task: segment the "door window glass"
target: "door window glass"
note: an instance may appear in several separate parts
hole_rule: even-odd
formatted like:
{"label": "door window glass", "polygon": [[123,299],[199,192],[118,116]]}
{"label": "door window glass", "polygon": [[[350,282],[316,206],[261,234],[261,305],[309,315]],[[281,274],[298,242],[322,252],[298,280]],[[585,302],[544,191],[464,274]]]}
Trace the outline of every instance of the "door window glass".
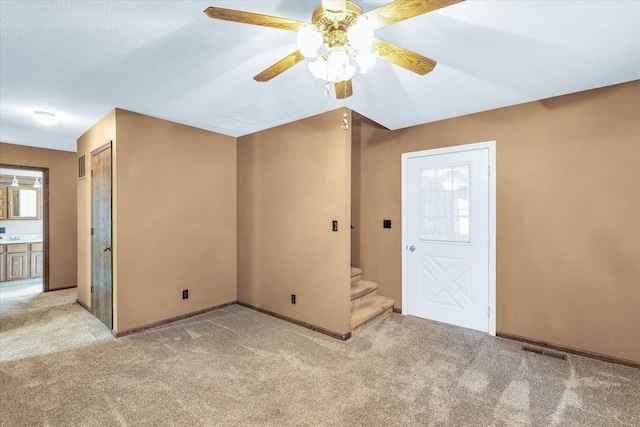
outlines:
{"label": "door window glass", "polygon": [[420,210],[420,240],[425,241],[440,241],[469,243],[470,239],[469,219],[470,215],[470,188],[471,164],[459,164],[449,166],[423,169],[421,179]]}

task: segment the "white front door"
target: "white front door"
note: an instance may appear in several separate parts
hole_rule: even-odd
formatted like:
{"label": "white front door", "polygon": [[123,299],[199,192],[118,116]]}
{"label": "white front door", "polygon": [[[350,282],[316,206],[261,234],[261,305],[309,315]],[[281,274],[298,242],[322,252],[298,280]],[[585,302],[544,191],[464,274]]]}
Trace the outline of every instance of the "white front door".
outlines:
{"label": "white front door", "polygon": [[492,186],[490,165],[493,157],[493,145],[484,143],[407,154],[403,154],[403,216],[404,220],[403,293],[403,313],[495,334],[495,318],[492,314],[495,297],[495,276],[491,261],[491,224],[494,224],[491,193]]}

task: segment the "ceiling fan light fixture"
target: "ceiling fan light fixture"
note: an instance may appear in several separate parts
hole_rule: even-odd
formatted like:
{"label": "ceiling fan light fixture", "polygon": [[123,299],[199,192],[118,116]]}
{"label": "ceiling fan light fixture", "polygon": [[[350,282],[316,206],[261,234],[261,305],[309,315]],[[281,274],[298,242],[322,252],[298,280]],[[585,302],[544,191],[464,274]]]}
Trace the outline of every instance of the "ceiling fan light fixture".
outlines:
{"label": "ceiling fan light fixture", "polygon": [[[217,7],[207,7],[204,12],[209,18],[282,29],[296,32],[298,49],[256,75],[253,80],[260,82],[268,81],[309,57],[307,65],[314,77],[321,79],[325,82],[325,96],[330,82],[335,83],[336,99],[345,99],[353,95],[353,88],[351,80],[357,68],[364,74],[373,65],[377,57],[387,62],[404,68],[419,75],[424,75],[434,70],[437,62],[419,54],[373,37],[375,30],[411,18],[460,2],[465,0],[394,0],[365,13],[361,7],[353,1],[345,0],[322,0],[311,15],[311,23],[297,20]],[[355,66],[350,64],[350,55],[355,62]],[[319,56],[317,60],[310,60]]]}
{"label": "ceiling fan light fixture", "polygon": [[32,118],[38,123],[42,124],[43,125],[49,126],[53,125],[57,123],[57,119],[54,114],[48,112],[42,111],[34,111]]}
{"label": "ceiling fan light fixture", "polygon": [[309,25],[299,28],[297,36],[297,43],[299,51],[307,58],[315,58],[317,55],[319,50],[322,46],[323,42],[323,36],[314,25]]}

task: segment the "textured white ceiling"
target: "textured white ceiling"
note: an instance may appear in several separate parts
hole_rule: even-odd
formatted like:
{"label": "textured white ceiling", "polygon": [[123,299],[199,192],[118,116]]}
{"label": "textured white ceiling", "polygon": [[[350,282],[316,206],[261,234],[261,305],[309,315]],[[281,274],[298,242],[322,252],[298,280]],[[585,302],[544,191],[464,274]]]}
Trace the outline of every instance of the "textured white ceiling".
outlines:
{"label": "textured white ceiling", "polygon": [[[435,71],[422,77],[380,60],[369,73],[353,77],[354,96],[342,101],[323,97],[324,84],[310,75],[305,61],[266,83],[255,82],[252,77],[296,49],[295,32],[214,20],[202,13],[210,5],[309,21],[312,11],[321,1],[120,1],[0,1],[0,141],[9,143],[76,151],[76,139],[111,110],[117,107],[229,135],[241,136],[345,106],[391,129],[400,128],[579,91],[640,79],[640,1],[467,1],[376,30],[376,37],[409,49],[438,61]],[[34,109],[54,112],[60,123],[50,128],[38,124],[30,118]],[[367,12],[387,1],[356,1]]]}

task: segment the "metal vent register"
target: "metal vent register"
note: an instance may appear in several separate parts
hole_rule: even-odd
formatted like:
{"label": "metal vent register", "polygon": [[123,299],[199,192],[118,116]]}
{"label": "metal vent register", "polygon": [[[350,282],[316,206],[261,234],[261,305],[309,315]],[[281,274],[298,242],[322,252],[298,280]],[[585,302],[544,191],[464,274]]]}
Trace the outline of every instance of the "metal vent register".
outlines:
{"label": "metal vent register", "polygon": [[537,348],[524,345],[521,350],[534,353],[562,360],[566,360],[566,355],[564,354],[559,353]]}

